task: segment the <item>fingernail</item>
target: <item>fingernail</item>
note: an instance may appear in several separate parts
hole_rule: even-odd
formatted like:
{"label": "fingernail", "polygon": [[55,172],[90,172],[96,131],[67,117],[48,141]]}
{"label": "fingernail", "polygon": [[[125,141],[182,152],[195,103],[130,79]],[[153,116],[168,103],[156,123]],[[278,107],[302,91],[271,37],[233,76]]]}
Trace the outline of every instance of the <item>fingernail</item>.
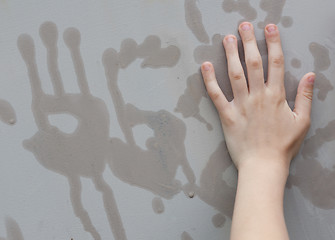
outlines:
{"label": "fingernail", "polygon": [[307,80],[309,84],[313,85],[315,80],[315,75],[312,75],[308,77]]}
{"label": "fingernail", "polygon": [[203,70],[208,71],[210,70],[210,65],[208,64],[204,64],[203,66]]}
{"label": "fingernail", "polygon": [[247,31],[251,29],[251,27],[249,23],[246,23],[242,24],[241,28],[243,31]]}
{"label": "fingernail", "polygon": [[234,42],[234,37],[230,36],[228,37],[227,38],[227,42],[231,42],[229,43]]}
{"label": "fingernail", "polygon": [[277,29],[276,25],[268,25],[270,26],[266,26],[268,27],[266,28],[269,33],[276,31]]}

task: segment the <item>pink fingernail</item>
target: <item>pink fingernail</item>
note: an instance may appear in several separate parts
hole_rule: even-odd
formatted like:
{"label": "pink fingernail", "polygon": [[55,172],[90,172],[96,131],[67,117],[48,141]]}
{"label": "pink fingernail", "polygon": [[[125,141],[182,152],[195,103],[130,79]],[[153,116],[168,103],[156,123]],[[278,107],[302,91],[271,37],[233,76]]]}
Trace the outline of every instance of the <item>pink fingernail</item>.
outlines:
{"label": "pink fingernail", "polygon": [[270,33],[276,31],[277,29],[276,25],[270,25],[267,27],[267,31]]}
{"label": "pink fingernail", "polygon": [[312,76],[309,76],[307,80],[309,82],[307,83],[314,84],[315,79],[315,75],[310,75]]}
{"label": "pink fingernail", "polygon": [[228,43],[229,42],[234,42],[234,38],[230,36],[227,38]]}
{"label": "pink fingernail", "polygon": [[247,31],[251,29],[251,28],[250,24],[246,23],[244,23],[241,27],[241,28],[243,31]]}
{"label": "pink fingernail", "polygon": [[203,68],[205,71],[209,71],[210,69],[210,65],[209,64],[205,64],[203,67]]}

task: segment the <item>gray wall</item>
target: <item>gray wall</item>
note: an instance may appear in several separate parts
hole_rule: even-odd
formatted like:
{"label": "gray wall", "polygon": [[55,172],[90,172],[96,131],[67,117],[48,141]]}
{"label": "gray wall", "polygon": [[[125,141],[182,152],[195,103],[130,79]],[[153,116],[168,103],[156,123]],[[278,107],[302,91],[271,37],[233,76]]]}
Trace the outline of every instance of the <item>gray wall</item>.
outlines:
{"label": "gray wall", "polygon": [[205,1],[201,0],[138,0],[64,1],[38,0],[12,1],[0,0],[0,7],[0,146],[1,151],[0,174],[0,239],[17,240],[26,239],[183,239],[228,239],[236,185],[236,172],[228,155],[217,114],[204,88],[199,70],[200,64],[206,60],[213,61],[221,87],[228,98],[232,97],[221,40],[224,35],[230,33],[237,34],[237,25],[244,20],[251,21],[255,26],[260,50],[266,66],[266,47],[262,30],[266,23],[276,23],[280,28],[286,61],[286,86],[288,103],[293,106],[298,81],[307,71],[315,71],[317,75],[313,104],[312,125],[300,153],[293,162],[285,196],[285,214],[291,239],[335,239],[335,179],[334,162],[335,120],[334,67],[331,63],[335,55],[334,1],[236,0]]}

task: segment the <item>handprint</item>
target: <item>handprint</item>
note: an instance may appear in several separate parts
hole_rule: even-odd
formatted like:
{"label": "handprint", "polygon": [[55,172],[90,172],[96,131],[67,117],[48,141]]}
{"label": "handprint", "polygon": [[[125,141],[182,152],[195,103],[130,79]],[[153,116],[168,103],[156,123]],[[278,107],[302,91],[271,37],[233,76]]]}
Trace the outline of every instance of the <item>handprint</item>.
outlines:
{"label": "handprint", "polygon": [[[265,17],[264,21],[259,21],[257,25],[259,28],[263,29],[266,25],[270,23],[277,24],[281,23],[283,27],[290,27],[293,23],[293,19],[289,16],[283,16],[283,9],[286,3],[286,0],[261,0],[259,5],[261,9],[267,13],[266,17]],[[257,17],[258,14],[255,8],[251,5],[251,1],[247,0],[224,0],[222,6],[223,10],[228,13],[234,12],[238,12],[243,18],[240,22],[247,21],[254,21]]]}
{"label": "handprint", "polygon": [[316,206],[323,209],[335,209],[335,167],[332,160],[331,162],[332,168],[323,165],[319,160],[323,150],[322,147],[326,145],[334,146],[335,140],[335,120],[331,120],[325,127],[316,129],[315,134],[305,140],[302,150],[302,157],[298,158],[295,163],[294,172],[289,179],[289,183],[299,188],[303,196]]}
{"label": "handprint", "polygon": [[[105,103],[100,99],[93,96],[90,92],[80,51],[80,34],[77,29],[69,28],[64,33],[64,41],[69,49],[73,61],[79,87],[81,94],[73,94],[65,92],[58,67],[57,56],[57,45],[58,33],[56,25],[51,22],[46,22],[40,26],[40,36],[47,50],[47,58],[48,68],[54,91],[54,95],[45,94],[42,89],[35,58],[35,49],[33,39],[27,34],[21,35],[18,39],[18,47],[28,70],[32,93],[32,110],[39,131],[30,139],[23,142],[24,147],[33,153],[41,165],[50,170],[67,177],[70,187],[70,195],[74,213],[81,221],[85,230],[91,234],[94,239],[102,239],[93,225],[87,212],[82,205],[80,177],[91,178],[97,190],[101,192],[107,216],[115,239],[127,239],[112,190],[104,180],[102,174],[105,168],[106,160],[108,156],[109,138],[109,115]],[[64,133],[49,123],[48,118],[50,114],[69,114],[78,120],[78,126],[73,134]]]}
{"label": "handprint", "polygon": [[[131,104],[125,102],[118,86],[118,73],[121,69],[125,68],[138,58],[143,59],[142,67],[167,67],[177,63],[180,55],[179,49],[173,46],[168,46],[169,50],[160,47],[160,41],[158,37],[152,36],[148,36],[140,46],[133,40],[127,39],[122,42],[120,52],[113,49],[107,49],[103,55],[103,61],[107,80],[110,92],[113,100],[119,123],[125,137],[126,142],[116,138],[111,139],[110,150],[111,148],[109,163],[111,169],[115,176],[128,183],[146,189],[159,196],[169,199],[181,191],[181,183],[175,177],[178,166],[181,165],[184,173],[190,183],[195,183],[195,176],[187,161],[184,143],[186,132],[186,126],[181,120],[165,110],[161,110],[157,112],[141,110]],[[144,124],[153,130],[154,136],[146,141],[147,150],[140,148],[135,141],[132,130],[133,126]],[[154,46],[154,48],[148,48],[148,46]]]}
{"label": "handprint", "polygon": [[330,81],[322,72],[323,71],[328,70],[331,64],[330,58],[329,51],[326,47],[321,45],[321,44],[315,42],[311,42],[309,46],[309,49],[314,59],[314,71],[316,75],[317,80],[315,84],[315,88],[319,90],[317,96],[319,100],[323,101],[326,99],[328,92],[334,89],[334,88]]}
{"label": "handprint", "polygon": [[[212,219],[214,226],[220,227],[224,224],[225,220],[225,216],[231,219],[233,210],[236,188],[237,177],[235,174],[235,182],[232,184],[228,184],[222,177],[232,164],[232,162],[228,150],[224,141],[222,141],[214,152],[210,157],[208,162],[206,166],[202,172],[200,178],[200,182],[199,186],[192,186],[192,189],[194,189],[197,196],[209,205],[212,206],[222,214],[215,215]],[[188,185],[184,188],[188,193]]]}
{"label": "handprint", "polygon": [[265,17],[264,21],[258,23],[258,27],[262,29],[268,24],[271,23],[276,24],[281,23],[283,27],[289,27],[293,24],[293,20],[292,17],[288,16],[282,16],[283,9],[286,3],[286,0],[261,0],[260,4],[260,8],[265,11],[267,12],[267,16]]}

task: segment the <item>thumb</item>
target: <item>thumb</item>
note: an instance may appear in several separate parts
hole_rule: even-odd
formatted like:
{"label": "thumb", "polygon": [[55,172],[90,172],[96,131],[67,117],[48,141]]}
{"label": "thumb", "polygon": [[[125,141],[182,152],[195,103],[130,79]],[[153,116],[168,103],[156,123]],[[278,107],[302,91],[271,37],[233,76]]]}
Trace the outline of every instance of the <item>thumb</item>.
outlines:
{"label": "thumb", "polygon": [[311,72],[304,75],[304,76],[299,83],[295,104],[294,112],[295,112],[297,116],[304,118],[310,118],[311,109],[312,103],[313,91],[315,76],[315,74]]}

